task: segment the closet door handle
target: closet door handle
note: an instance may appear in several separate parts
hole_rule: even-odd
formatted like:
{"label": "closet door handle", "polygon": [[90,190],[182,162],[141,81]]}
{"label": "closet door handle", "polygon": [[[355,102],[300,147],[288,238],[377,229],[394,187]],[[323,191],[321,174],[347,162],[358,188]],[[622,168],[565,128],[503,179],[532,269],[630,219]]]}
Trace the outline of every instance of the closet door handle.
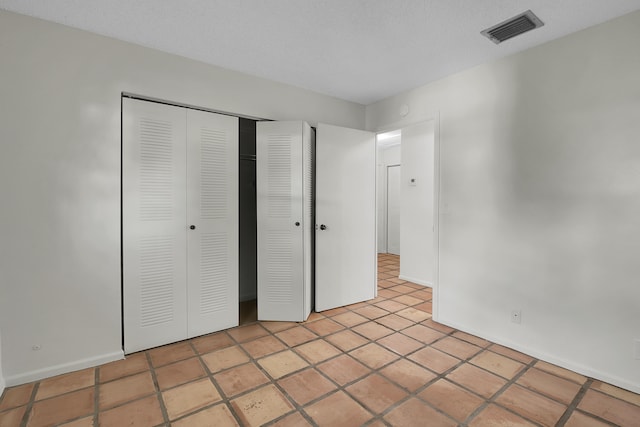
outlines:
{"label": "closet door handle", "polygon": [[300,222],[295,222],[295,226],[300,226]]}
{"label": "closet door handle", "polygon": [[327,228],[327,226],[323,224],[320,225],[320,230],[326,230]]}
{"label": "closet door handle", "polygon": [[194,225],[190,225],[190,227],[188,227],[192,230],[195,230],[196,228],[196,226]]}

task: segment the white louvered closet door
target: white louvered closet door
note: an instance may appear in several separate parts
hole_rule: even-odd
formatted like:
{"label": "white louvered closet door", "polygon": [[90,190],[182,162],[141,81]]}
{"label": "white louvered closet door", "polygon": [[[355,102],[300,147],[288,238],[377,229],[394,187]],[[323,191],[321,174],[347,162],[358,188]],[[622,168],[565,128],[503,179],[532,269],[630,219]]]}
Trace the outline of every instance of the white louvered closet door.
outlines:
{"label": "white louvered closet door", "polygon": [[188,275],[188,337],[193,337],[238,325],[239,294],[238,271],[238,241],[239,237],[238,196],[238,118],[194,110],[187,110],[187,219],[189,226],[187,233]]}
{"label": "white louvered closet door", "polygon": [[305,290],[305,284],[303,229],[314,226],[303,217],[304,196],[303,175],[303,122],[258,122],[257,127],[256,166],[258,231],[257,235],[258,253],[258,320],[304,321],[308,313],[304,304]]}
{"label": "white louvered closet door", "polygon": [[186,274],[186,183],[186,109],[130,99],[123,99],[123,253],[125,354],[184,339],[186,335]]}

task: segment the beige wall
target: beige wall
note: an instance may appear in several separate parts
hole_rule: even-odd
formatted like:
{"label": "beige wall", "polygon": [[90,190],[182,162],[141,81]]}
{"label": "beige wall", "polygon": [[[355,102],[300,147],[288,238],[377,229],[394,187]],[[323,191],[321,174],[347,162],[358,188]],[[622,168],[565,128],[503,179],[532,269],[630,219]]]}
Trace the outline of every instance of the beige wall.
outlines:
{"label": "beige wall", "polygon": [[[437,116],[439,111],[440,180],[440,259],[437,298],[439,321],[640,393],[640,360],[633,358],[633,340],[640,338],[640,220],[640,48],[640,11],[510,57],[471,69],[366,107],[369,130],[391,129]],[[522,310],[522,324],[511,323],[510,316],[513,309]],[[405,104],[411,109],[408,117],[400,119],[400,107]]]}
{"label": "beige wall", "polygon": [[0,193],[3,199],[0,214],[0,325],[2,329],[2,365],[7,383],[11,385],[96,364],[121,357],[120,176],[120,94],[124,91],[227,112],[279,120],[296,119],[359,128],[364,128],[365,110],[363,106],[289,86],[256,78],[55,24],[7,12],[0,12]]}

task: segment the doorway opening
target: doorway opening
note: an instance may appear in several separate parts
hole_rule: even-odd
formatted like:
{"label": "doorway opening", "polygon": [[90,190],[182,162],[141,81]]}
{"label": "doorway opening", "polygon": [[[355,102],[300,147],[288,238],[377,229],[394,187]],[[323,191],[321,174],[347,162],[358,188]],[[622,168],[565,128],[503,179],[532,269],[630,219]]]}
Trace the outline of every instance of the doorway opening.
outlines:
{"label": "doorway opening", "polygon": [[437,263],[437,216],[433,214],[437,209],[437,161],[436,130],[437,120],[432,119],[383,133],[377,134],[377,187],[378,276],[386,291],[397,285],[410,286],[430,292],[436,283]]}

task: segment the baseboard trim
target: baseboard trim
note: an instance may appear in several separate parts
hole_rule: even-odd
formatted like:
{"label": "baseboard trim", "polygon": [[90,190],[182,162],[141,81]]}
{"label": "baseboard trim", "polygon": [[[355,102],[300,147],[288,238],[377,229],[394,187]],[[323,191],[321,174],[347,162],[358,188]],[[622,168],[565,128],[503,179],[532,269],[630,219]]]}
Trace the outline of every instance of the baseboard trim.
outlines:
{"label": "baseboard trim", "polygon": [[627,390],[636,393],[640,394],[640,384],[635,384],[623,378],[617,377],[606,373],[553,355],[546,352],[542,351],[488,334],[485,334],[473,328],[470,328],[445,319],[439,318],[437,322],[445,325],[476,336],[492,342],[515,350],[528,355],[545,362],[550,363],[575,372],[585,376],[599,380]]}
{"label": "baseboard trim", "polygon": [[119,351],[79,360],[68,363],[52,366],[15,375],[7,376],[5,379],[7,387],[19,385],[66,373],[96,366],[113,361],[124,359],[124,352],[120,349]]}
{"label": "baseboard trim", "polygon": [[400,274],[399,279],[407,281],[424,286],[429,287],[433,287],[433,283],[425,281],[420,279],[414,278]]}
{"label": "baseboard trim", "polygon": [[5,381],[1,373],[0,374],[0,396],[1,398],[5,389]]}

